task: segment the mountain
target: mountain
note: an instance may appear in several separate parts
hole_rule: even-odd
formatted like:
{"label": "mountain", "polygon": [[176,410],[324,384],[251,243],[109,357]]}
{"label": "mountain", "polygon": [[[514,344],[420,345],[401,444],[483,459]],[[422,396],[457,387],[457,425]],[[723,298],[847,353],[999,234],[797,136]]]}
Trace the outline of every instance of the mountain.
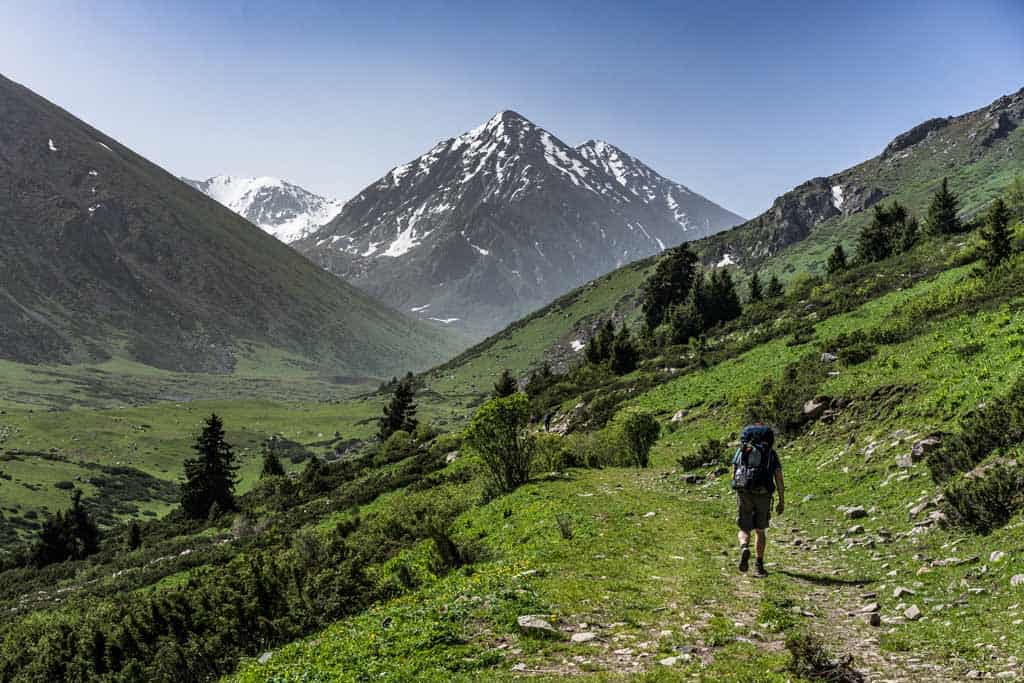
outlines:
{"label": "mountain", "polygon": [[987,106],[965,114],[930,119],[893,138],[877,156],[830,176],[813,178],[777,198],[768,210],[743,224],[701,243],[706,263],[732,262],[754,270],[788,248],[800,249],[819,267],[825,260],[824,247],[831,248],[837,240],[851,245],[860,227],[869,219],[866,209],[883,200],[896,199],[922,217],[929,201],[944,177],[948,177],[950,188],[959,195],[962,214],[969,218],[984,208],[995,195],[995,187],[1006,185],[1015,173],[1024,173],[1024,88],[1013,94],[1000,97]]}
{"label": "mountain", "polygon": [[341,211],[344,202],[325,198],[281,179],[269,177],[242,178],[224,175],[219,175],[203,180],[180,179],[252,222],[283,242],[288,243],[306,236],[327,223]]}
{"label": "mountain", "polygon": [[349,201],[333,221],[293,246],[320,265],[395,307],[443,324],[458,327],[477,337],[489,334],[578,285],[622,265],[686,241],[707,236],[743,220],[606,143],[589,141],[576,149],[513,111],[502,111],[482,125],[458,137],[442,141],[424,155],[393,170]]}
{"label": "mountain", "polygon": [[294,362],[337,373],[378,376],[429,365],[447,356],[453,344],[447,335],[374,301],[364,293],[325,272],[234,213],[28,89],[0,76],[0,327],[0,359],[37,363],[68,363],[123,358],[170,370],[228,372],[248,349],[267,346],[297,357]]}

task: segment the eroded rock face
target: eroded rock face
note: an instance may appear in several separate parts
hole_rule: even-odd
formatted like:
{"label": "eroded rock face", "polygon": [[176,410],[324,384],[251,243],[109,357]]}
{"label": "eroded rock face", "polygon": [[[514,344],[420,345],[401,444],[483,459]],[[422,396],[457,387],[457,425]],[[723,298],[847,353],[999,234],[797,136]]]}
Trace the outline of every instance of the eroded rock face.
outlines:
{"label": "eroded rock face", "polygon": [[931,133],[946,127],[951,122],[951,118],[940,117],[928,120],[899,135],[890,142],[882,153],[883,158],[887,158],[898,152],[908,148],[922,141]]}

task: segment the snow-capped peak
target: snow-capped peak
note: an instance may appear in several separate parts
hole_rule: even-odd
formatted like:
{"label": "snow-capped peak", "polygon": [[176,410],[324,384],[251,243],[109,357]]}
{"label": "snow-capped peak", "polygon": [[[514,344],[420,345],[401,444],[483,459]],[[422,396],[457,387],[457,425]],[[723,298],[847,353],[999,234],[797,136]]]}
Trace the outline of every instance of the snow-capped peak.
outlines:
{"label": "snow-capped peak", "polygon": [[289,243],[311,234],[338,214],[343,207],[343,202],[322,197],[281,179],[267,176],[257,177],[238,177],[227,175],[219,175],[201,181],[181,179],[220,203],[246,218],[283,242]]}

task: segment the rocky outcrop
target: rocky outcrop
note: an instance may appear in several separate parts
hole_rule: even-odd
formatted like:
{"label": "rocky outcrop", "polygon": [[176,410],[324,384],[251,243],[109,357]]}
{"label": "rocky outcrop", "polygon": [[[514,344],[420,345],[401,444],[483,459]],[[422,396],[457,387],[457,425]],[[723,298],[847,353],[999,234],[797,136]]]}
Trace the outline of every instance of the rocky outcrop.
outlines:
{"label": "rocky outcrop", "polygon": [[890,142],[882,153],[882,158],[887,158],[924,140],[928,135],[949,125],[952,119],[943,117],[928,120],[899,135]]}

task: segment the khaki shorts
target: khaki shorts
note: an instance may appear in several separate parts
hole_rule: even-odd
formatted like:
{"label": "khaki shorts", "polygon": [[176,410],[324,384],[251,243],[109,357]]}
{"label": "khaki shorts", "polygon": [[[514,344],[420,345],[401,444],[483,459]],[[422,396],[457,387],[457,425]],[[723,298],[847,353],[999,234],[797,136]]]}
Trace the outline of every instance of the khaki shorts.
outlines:
{"label": "khaki shorts", "polygon": [[737,495],[737,525],[742,530],[748,532],[754,529],[768,529],[771,515],[772,493],[752,493],[739,491]]}

